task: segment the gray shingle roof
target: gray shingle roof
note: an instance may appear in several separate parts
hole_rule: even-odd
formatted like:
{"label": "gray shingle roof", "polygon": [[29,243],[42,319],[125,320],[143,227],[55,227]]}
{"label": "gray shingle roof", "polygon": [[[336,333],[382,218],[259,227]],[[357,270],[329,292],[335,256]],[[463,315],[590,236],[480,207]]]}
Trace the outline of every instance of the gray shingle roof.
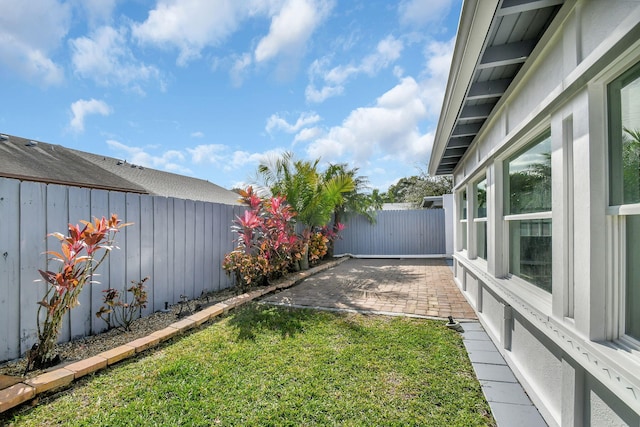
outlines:
{"label": "gray shingle roof", "polygon": [[217,185],[204,180],[138,166],[113,158],[71,149],[65,147],[8,135],[0,134],[0,176],[24,180],[118,191],[139,193],[226,204],[239,204],[237,194]]}
{"label": "gray shingle roof", "polygon": [[238,194],[205,180],[139,166],[118,159],[77,151],[76,153],[105,170],[128,180],[144,188],[149,194],[170,197],[235,205],[238,204]]}

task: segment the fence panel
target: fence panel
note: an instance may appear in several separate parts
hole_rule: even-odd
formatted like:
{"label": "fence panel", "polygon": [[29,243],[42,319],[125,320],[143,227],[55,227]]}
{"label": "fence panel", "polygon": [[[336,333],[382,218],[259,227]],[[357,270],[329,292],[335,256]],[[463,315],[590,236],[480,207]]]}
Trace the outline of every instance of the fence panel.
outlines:
{"label": "fence panel", "polygon": [[337,255],[344,254],[382,256],[433,255],[441,255],[446,253],[446,247],[444,213],[444,209],[423,209],[419,210],[378,211],[375,224],[370,224],[364,216],[351,217],[346,223],[346,228],[342,231],[340,240],[336,241],[334,253]]}
{"label": "fence panel", "polygon": [[231,220],[241,209],[226,205],[152,196],[20,181],[14,179],[0,178],[0,362],[19,357],[37,341],[37,302],[41,300],[46,289],[45,283],[33,282],[40,277],[37,269],[59,269],[59,263],[47,261],[46,250],[59,250],[59,242],[55,239],[45,239],[46,234],[52,232],[66,233],[68,224],[116,213],[122,221],[133,223],[116,235],[117,247],[97,272],[100,284],[90,285],[80,295],[81,305],[72,309],[63,322],[59,342],[104,331],[106,324],[94,316],[102,304],[102,290],[112,287],[119,290],[123,298],[128,301],[132,298],[126,290],[132,282],[150,275],[147,288],[149,300],[145,314],[164,308],[164,303],[174,304],[180,301],[180,296],[198,297],[203,291],[218,290],[231,285],[221,266],[224,254],[232,249]]}
{"label": "fence panel", "polygon": [[152,309],[153,312],[164,308],[164,302],[168,302],[172,300],[169,290],[168,271],[169,260],[168,255],[168,238],[169,234],[168,221],[169,208],[168,207],[168,198],[157,196],[153,198],[153,205],[154,209],[153,214],[154,219],[153,236],[153,272],[146,284],[148,289],[153,288],[153,299],[148,294],[148,304]]}
{"label": "fence panel", "polygon": [[20,226],[20,186],[18,180],[0,180],[0,326],[0,360],[6,360],[20,357],[20,336],[21,332],[20,323],[20,292],[22,287],[20,280],[20,238],[19,234]]}
{"label": "fence panel", "polygon": [[38,269],[46,269],[46,241],[44,237],[46,233],[45,223],[46,207],[46,186],[38,183],[25,183],[20,184],[19,256],[20,270],[20,278],[19,282],[20,288],[20,352],[23,353],[31,347],[37,340],[37,322],[36,317],[38,302],[42,299],[46,287],[44,283],[35,282],[41,279]]}
{"label": "fence panel", "polygon": [[[93,282],[87,291],[83,292],[90,295],[90,304],[88,308],[91,328],[91,333],[98,333],[106,330],[106,325],[104,321],[94,315],[99,309],[103,301],[103,290],[108,289],[111,282],[109,274],[110,257],[107,257],[95,272]],[[92,190],[90,198],[91,200],[91,217],[85,220],[92,220],[93,217],[100,218],[108,216],[109,202],[109,196],[108,191],[100,190]]]}

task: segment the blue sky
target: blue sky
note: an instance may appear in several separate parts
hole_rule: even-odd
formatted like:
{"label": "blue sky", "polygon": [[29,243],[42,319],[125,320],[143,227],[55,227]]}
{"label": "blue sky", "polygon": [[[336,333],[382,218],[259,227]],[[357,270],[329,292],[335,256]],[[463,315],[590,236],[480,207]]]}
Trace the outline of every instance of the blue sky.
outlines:
{"label": "blue sky", "polygon": [[300,159],[320,159],[324,163],[346,162],[369,178],[372,186],[384,191],[401,177],[415,175],[427,165],[445,88],[462,0],[341,1],[335,0],[0,0],[0,84],[2,96],[0,132],[114,157],[145,166],[197,177],[230,188],[250,181],[259,163],[290,150]]}

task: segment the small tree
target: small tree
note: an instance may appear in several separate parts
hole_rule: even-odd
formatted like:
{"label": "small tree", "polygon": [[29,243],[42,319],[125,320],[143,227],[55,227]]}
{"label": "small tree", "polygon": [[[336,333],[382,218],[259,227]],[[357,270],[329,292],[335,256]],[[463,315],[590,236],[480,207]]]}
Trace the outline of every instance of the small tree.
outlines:
{"label": "small tree", "polygon": [[54,349],[64,315],[72,308],[79,305],[78,298],[85,284],[92,283],[92,277],[94,272],[107,257],[114,245],[116,233],[122,228],[130,224],[122,224],[117,215],[112,214],[111,219],[95,219],[94,223],[82,221],[83,226],[69,224],[69,236],[58,233],[48,234],[61,241],[61,252],[52,251],[46,252],[62,265],[57,272],[38,270],[47,284],[47,290],[39,305],[37,312],[38,328],[38,342],[30,351],[27,366],[27,371],[32,365],[36,368],[43,368],[53,365],[59,360],[59,356],[54,354]]}

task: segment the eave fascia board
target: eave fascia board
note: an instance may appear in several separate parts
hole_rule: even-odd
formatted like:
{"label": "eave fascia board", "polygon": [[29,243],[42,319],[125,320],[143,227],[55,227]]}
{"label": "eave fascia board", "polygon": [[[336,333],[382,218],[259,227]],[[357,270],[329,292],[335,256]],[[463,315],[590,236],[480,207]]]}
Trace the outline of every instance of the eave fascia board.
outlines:
{"label": "eave fascia board", "polygon": [[484,50],[484,45],[500,2],[500,0],[465,0],[462,7],[458,30],[448,79],[440,115],[433,144],[428,170],[430,174],[435,175],[458,115],[463,105],[465,97],[475,72],[476,66]]}

